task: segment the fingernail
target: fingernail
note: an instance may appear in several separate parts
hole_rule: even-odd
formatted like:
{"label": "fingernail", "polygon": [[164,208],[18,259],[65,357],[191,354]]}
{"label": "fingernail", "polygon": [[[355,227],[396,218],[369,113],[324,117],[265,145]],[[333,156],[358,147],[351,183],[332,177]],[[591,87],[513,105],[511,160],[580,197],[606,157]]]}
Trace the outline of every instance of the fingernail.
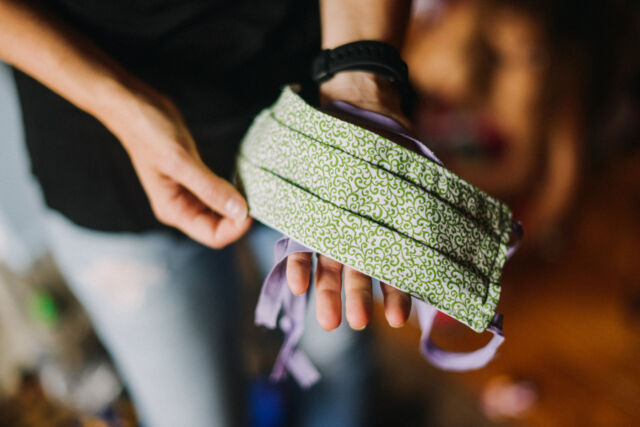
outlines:
{"label": "fingernail", "polygon": [[238,221],[241,221],[245,219],[247,215],[247,210],[246,205],[243,200],[235,196],[228,200],[225,207],[226,215]]}
{"label": "fingernail", "polygon": [[388,322],[391,327],[394,328],[400,328],[404,326],[404,323],[396,323],[389,320]]}
{"label": "fingernail", "polygon": [[363,325],[358,327],[352,326],[350,327],[354,330],[357,331],[361,331],[365,329],[367,325],[365,324]]}

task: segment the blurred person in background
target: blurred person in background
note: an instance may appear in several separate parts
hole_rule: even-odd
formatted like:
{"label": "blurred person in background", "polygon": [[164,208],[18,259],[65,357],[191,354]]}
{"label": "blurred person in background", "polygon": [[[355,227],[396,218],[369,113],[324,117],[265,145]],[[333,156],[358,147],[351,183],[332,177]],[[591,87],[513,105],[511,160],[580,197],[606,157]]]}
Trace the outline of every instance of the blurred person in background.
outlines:
{"label": "blurred person in background", "polygon": [[[284,83],[299,82],[308,85],[310,59],[322,48],[331,48],[356,40],[380,40],[399,47],[410,10],[410,0],[331,0],[315,1],[182,1],[158,0],[127,2],[72,0],[30,1],[0,0],[0,58],[13,66],[33,173],[39,181],[49,210],[46,219],[52,253],[73,292],[85,307],[126,382],[145,426],[206,426],[235,424],[244,408],[237,334],[238,281],[229,245],[248,232],[252,225],[242,195],[229,182],[238,143],[257,112],[274,101]],[[353,425],[363,418],[365,395],[363,371],[368,357],[356,351],[356,338],[343,327],[341,333],[332,335],[316,362],[325,376],[309,409],[317,425]],[[320,94],[323,101],[340,100],[401,119],[400,94],[387,79],[364,72],[345,72],[322,84]],[[317,273],[317,319],[325,330],[340,326],[342,307],[340,296],[342,265],[320,256]],[[345,267],[346,319],[354,329],[363,329],[371,317],[371,279]],[[408,315],[410,297],[390,287],[385,290],[385,312],[391,325],[403,325]],[[301,255],[289,258],[289,281],[298,292],[308,285],[311,258]],[[261,229],[252,240],[257,257],[268,258],[277,235]]]}
{"label": "blurred person in background", "polygon": [[598,163],[612,156],[622,133],[631,125],[637,127],[637,93],[633,94],[634,79],[638,79],[639,56],[633,50],[639,41],[638,20],[638,3],[631,1],[449,0],[438,2],[417,0],[417,12],[409,29],[404,51],[414,85],[420,94],[420,100],[413,117],[417,133],[428,142],[451,169],[486,191],[505,200],[516,210],[515,217],[521,219],[527,235],[524,244],[545,244],[564,223],[580,191],[581,176]]}

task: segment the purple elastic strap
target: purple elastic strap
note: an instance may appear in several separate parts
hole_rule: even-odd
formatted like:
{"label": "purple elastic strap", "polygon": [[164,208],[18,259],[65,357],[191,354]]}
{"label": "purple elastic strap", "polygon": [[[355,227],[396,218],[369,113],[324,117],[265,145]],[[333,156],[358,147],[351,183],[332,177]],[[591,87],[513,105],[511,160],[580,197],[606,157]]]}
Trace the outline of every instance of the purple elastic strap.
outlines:
{"label": "purple elastic strap", "polygon": [[274,249],[274,266],[265,279],[255,312],[255,323],[271,329],[275,329],[281,309],[284,311],[279,323],[280,328],[285,334],[284,342],[277,357],[271,376],[272,381],[279,381],[286,377],[287,370],[302,387],[308,388],[320,379],[320,374],[303,352],[296,348],[304,330],[304,322],[308,296],[306,294],[296,296],[289,290],[286,277],[286,262],[289,255],[298,252],[312,252],[312,251],[289,237],[282,237],[276,243]]}
{"label": "purple elastic strap", "polygon": [[483,347],[477,350],[470,352],[452,352],[444,350],[438,347],[430,338],[431,331],[433,327],[433,323],[438,310],[432,306],[420,300],[413,298],[414,304],[416,308],[420,325],[422,331],[420,343],[420,350],[423,356],[433,365],[439,368],[450,371],[464,371],[478,369],[484,367],[488,362],[492,360],[501,344],[504,342],[504,336],[502,330],[502,314],[496,313],[486,330],[491,332],[493,336],[489,342]]}
{"label": "purple elastic strap", "polygon": [[515,253],[519,247],[521,241],[524,235],[524,231],[522,226],[520,222],[513,220],[511,226],[511,231],[515,238],[513,242],[509,246],[507,252],[507,260],[509,260]]}

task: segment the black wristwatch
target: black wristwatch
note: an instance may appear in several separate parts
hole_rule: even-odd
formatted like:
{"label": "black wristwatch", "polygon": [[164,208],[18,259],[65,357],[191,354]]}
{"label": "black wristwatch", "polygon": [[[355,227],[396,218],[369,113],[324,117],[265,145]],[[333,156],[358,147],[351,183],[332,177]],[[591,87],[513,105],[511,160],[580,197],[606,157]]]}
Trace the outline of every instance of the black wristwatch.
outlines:
{"label": "black wristwatch", "polygon": [[413,99],[413,90],[409,81],[408,68],[396,48],[386,43],[377,41],[363,40],[342,45],[333,49],[322,50],[315,58],[312,63],[311,77],[313,81],[319,84],[331,78],[337,73],[343,71],[366,71],[385,76],[397,87],[400,92],[405,113],[409,109]]}

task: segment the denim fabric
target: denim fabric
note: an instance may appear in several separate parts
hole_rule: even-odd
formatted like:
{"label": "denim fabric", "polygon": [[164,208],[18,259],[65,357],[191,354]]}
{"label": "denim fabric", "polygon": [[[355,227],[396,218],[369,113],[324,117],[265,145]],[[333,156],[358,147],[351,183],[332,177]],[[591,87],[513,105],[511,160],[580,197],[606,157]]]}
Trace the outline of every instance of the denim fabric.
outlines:
{"label": "denim fabric", "polygon": [[[233,267],[238,253],[233,246],[220,250],[212,250],[183,237],[168,232],[118,233],[99,232],[77,226],[58,213],[49,210],[45,219],[52,253],[73,292],[88,312],[98,334],[109,351],[125,381],[144,424],[150,427],[176,426],[203,427],[234,425],[244,408],[244,378],[241,370],[238,344],[241,333],[237,328],[239,279]],[[361,424],[366,403],[365,386],[370,368],[370,357],[363,343],[367,337],[353,332],[345,325],[330,333],[322,331],[315,320],[315,310],[309,310],[308,328],[301,344],[323,374],[323,381],[308,392],[296,391],[295,407],[298,414],[296,425],[307,426],[331,425],[352,426]],[[271,267],[273,244],[280,234],[257,224],[247,237],[260,270],[264,273]]]}

